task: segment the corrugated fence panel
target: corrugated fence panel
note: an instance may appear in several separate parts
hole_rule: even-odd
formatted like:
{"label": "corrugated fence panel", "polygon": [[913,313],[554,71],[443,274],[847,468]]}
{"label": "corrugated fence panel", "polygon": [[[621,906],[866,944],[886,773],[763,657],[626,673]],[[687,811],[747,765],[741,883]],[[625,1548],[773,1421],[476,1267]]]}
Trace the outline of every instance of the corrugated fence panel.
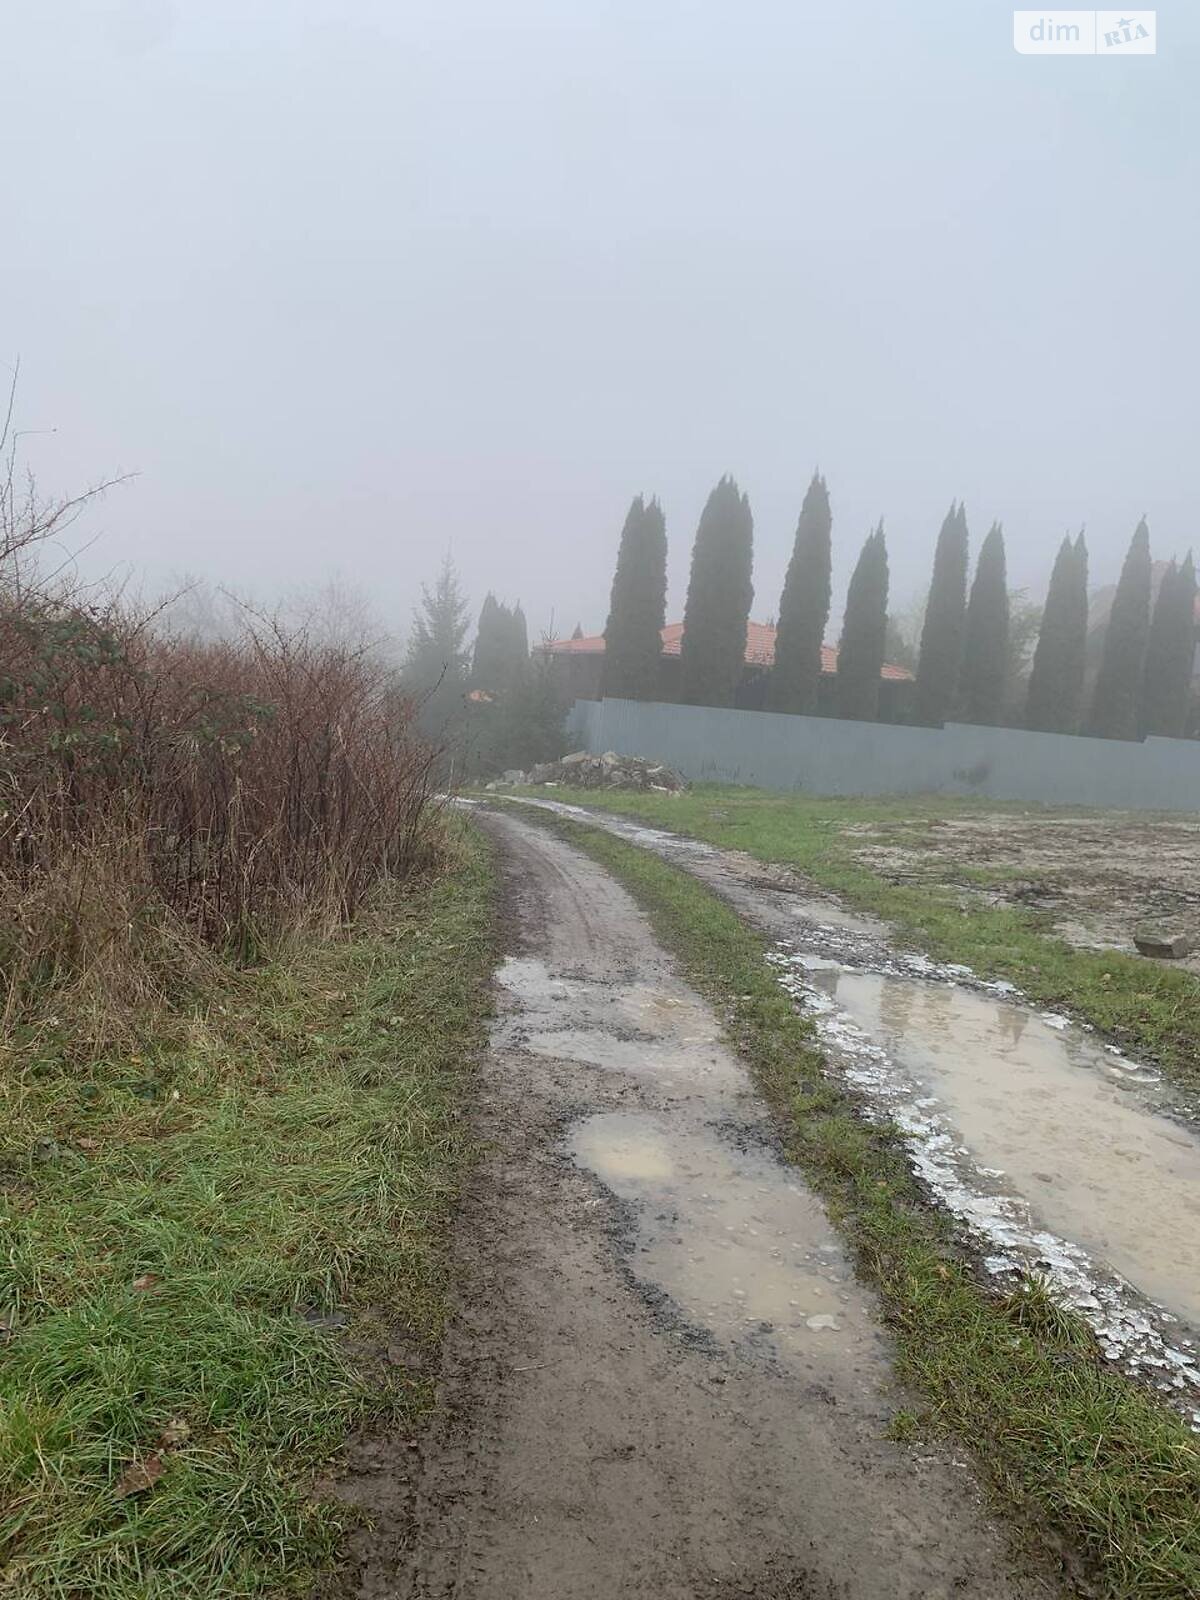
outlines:
{"label": "corrugated fence panel", "polygon": [[829,795],[948,794],[1037,803],[1155,810],[1200,811],[1200,741],[1151,738],[1137,743],[953,724],[935,729],[658,703],[607,700],[575,702],[571,723],[578,746],[596,754],[607,751],[665,761],[694,781],[730,782],[777,790]]}

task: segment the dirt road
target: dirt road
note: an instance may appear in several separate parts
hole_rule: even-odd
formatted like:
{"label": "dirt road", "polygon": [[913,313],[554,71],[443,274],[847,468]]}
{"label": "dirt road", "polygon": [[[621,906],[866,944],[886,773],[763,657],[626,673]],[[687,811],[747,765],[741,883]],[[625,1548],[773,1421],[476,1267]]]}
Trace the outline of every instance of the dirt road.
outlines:
{"label": "dirt road", "polygon": [[500,971],[500,1009],[482,1081],[477,1125],[486,1145],[457,1233],[459,1300],[444,1357],[437,1422],[417,1452],[399,1440],[363,1447],[349,1492],[377,1518],[357,1547],[356,1595],[475,1600],[731,1600],[735,1597],[1033,1597],[1051,1592],[1011,1566],[965,1462],[887,1440],[888,1419],[901,1404],[875,1304],[854,1278],[819,1205],[777,1156],[767,1118],[705,1004],[678,979],[633,902],[598,866],[543,831],[506,816],[482,819],[501,849],[509,902],[512,955]]}
{"label": "dirt road", "polygon": [[541,800],[537,804],[625,839],[698,878],[773,946],[768,956],[779,981],[813,1022],[828,1071],[851,1090],[864,1112],[903,1130],[910,1161],[928,1194],[956,1218],[982,1269],[1010,1284],[1023,1274],[1049,1279],[1061,1300],[1090,1323],[1105,1354],[1200,1425],[1200,1124],[1196,1105],[1146,1064],[1128,1058],[1092,1031],[1025,1002],[1009,983],[983,981],[965,967],[940,965],[894,942],[886,924],[848,911],[790,869],[612,814]]}

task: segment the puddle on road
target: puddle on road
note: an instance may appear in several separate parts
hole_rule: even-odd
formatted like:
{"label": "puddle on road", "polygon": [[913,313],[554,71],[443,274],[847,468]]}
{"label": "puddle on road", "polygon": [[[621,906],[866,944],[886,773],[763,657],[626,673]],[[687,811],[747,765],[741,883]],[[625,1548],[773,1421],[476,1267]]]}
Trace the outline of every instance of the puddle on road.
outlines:
{"label": "puddle on road", "polygon": [[693,993],[672,980],[616,982],[555,973],[537,959],[511,958],[501,965],[496,981],[519,1005],[497,1021],[497,1033],[517,1048],[589,1070],[637,1077],[672,1106],[669,1112],[601,1112],[584,1119],[569,1136],[572,1158],[636,1210],[635,1276],[665,1293],[689,1319],[724,1341],[768,1350],[814,1377],[853,1376],[862,1360],[864,1386],[875,1380],[881,1337],[866,1293],[857,1285],[839,1242],[816,1199],[767,1150],[738,1148],[713,1131],[712,1121],[744,1117],[750,1084],[744,1070],[721,1043],[717,1022]]}
{"label": "puddle on road", "polygon": [[568,1139],[572,1158],[636,1210],[636,1242],[632,1265],[635,1276],[665,1293],[689,1319],[726,1342],[767,1350],[814,1377],[853,1378],[861,1361],[864,1387],[877,1382],[879,1351],[884,1342],[871,1306],[817,1200],[765,1148],[740,1148],[714,1131],[714,1122],[745,1118],[750,1088],[745,1071],[723,1046],[716,1021],[694,994],[673,980],[617,982],[554,973],[537,959],[513,958],[502,964],[497,981],[519,1004],[496,1028],[512,1045],[580,1068],[640,1078],[671,1110],[600,1112],[578,1123]]}
{"label": "puddle on road", "polygon": [[704,1050],[707,1040],[664,1040],[646,1036],[620,1037],[608,1031],[567,1028],[529,1032],[523,1040],[526,1049],[554,1058],[569,1060],[640,1076],[649,1076],[678,1088],[694,1091],[715,1086],[733,1088],[742,1087],[742,1075],[712,1049]]}
{"label": "puddle on road", "polygon": [[788,908],[796,917],[813,923],[819,927],[833,927],[865,936],[879,936],[884,930],[884,924],[860,917],[828,902],[798,898],[789,898],[787,902]]}
{"label": "puddle on road", "polygon": [[578,1160],[626,1198],[625,1188],[631,1186],[636,1192],[648,1184],[668,1184],[676,1175],[677,1169],[663,1134],[647,1121],[617,1114],[594,1118],[584,1124],[572,1139],[573,1152]]}
{"label": "puddle on road", "polygon": [[536,1002],[563,1001],[572,997],[573,987],[567,980],[551,973],[543,961],[530,958],[508,957],[503,962],[496,975],[497,983],[518,999]]}
{"label": "puddle on road", "polygon": [[[570,1137],[572,1157],[618,1196],[637,1205],[635,1275],[663,1289],[686,1314],[723,1340],[767,1342],[777,1353],[812,1373],[852,1370],[858,1361],[876,1363],[884,1342],[837,1238],[814,1197],[768,1154],[734,1147],[708,1128],[635,1113],[601,1113],[579,1124]],[[872,1369],[864,1365],[864,1384]]]}
{"label": "puddle on road", "polygon": [[1144,1293],[1200,1327],[1200,1142],[1181,1126],[1147,1108],[1112,1055],[1077,1029],[1057,1029],[1021,1006],[954,985],[835,970],[811,972],[811,982],[823,989],[907,1071],[942,1100],[952,1123],[978,1160],[995,1169],[1029,1202],[1044,1225],[1108,1263]]}
{"label": "puddle on road", "polygon": [[[639,842],[678,861],[779,942],[768,957],[782,987],[811,1015],[832,1068],[875,1118],[900,1127],[912,1167],[931,1195],[966,1228],[990,1273],[1048,1276],[1057,1293],[1092,1325],[1106,1355],[1174,1398],[1200,1431],[1200,1351],[1183,1321],[1200,1330],[1200,1132],[1173,1119],[1174,1094],[1155,1072],[1128,1059],[1064,1017],[1039,1015],[1009,983],[982,983],[971,970],[891,946],[884,930],[848,913],[832,916],[825,900],[759,893],[736,853],[692,849],[691,842],[645,829]],[[629,825],[603,814],[553,806],[627,838]]]}

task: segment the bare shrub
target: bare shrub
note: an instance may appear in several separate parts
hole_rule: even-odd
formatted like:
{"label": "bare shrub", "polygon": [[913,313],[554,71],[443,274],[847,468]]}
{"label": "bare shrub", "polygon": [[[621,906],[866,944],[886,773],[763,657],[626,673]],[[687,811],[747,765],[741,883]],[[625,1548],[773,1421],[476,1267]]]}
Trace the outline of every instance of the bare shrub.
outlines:
{"label": "bare shrub", "polygon": [[330,928],[353,917],[380,878],[404,878],[421,867],[427,850],[434,749],[416,734],[412,705],[397,692],[387,669],[369,651],[247,611],[237,638],[172,638],[121,600],[96,601],[35,560],[76,502],[42,508],[32,495],[18,503],[9,470],[0,534],[0,998],[9,1022],[28,1008],[32,995],[87,980],[119,992],[144,985],[164,993],[178,987],[207,947],[248,958],[285,932],[313,919]]}

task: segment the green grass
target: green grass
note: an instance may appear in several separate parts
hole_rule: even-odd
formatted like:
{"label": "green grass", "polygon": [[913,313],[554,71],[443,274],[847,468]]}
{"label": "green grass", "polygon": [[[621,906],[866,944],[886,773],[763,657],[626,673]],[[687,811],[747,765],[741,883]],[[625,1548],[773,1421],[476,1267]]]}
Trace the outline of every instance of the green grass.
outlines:
{"label": "green grass", "polygon": [[[229,975],[204,1008],[147,1038],[135,1057],[74,1063],[48,1037],[0,1070],[0,1319],[7,1330],[0,1360],[0,1584],[14,1600],[227,1597],[301,1591],[334,1552],[347,1514],[311,1495],[314,1475],[365,1416],[414,1421],[431,1400],[424,1381],[398,1373],[386,1387],[355,1368],[353,1352],[394,1338],[398,1322],[417,1343],[435,1343],[443,1314],[445,1220],[464,1149],[458,1115],[470,1058],[478,1043],[493,955],[491,866],[480,842],[464,839],[456,870],[430,886],[379,904],[345,942],[297,942],[288,957],[254,974]],[[160,1474],[151,1488],[122,1497],[121,1484],[138,1464]]]}
{"label": "green grass", "polygon": [[892,1436],[908,1439],[923,1431],[946,1431],[973,1448],[996,1495],[1051,1554],[1063,1544],[1078,1554],[1102,1594],[1123,1600],[1180,1600],[1200,1593],[1200,1445],[1182,1421],[1151,1395],[1104,1364],[1089,1329],[1038,1285],[1010,1294],[1001,1294],[958,1253],[947,1220],[923,1204],[896,1136],[861,1121],[852,1101],[824,1074],[809,1026],[793,1007],[764,961],[765,945],[711,891],[677,868],[610,835],[523,808],[521,812],[562,833],[613,872],[644,906],[658,935],[677,955],[688,978],[714,1002],[782,1126],[789,1150],[852,1243],[860,1273],[877,1288],[897,1344],[899,1372],[924,1396],[925,1413],[897,1412]]}
{"label": "green grass", "polygon": [[922,829],[935,818],[1003,811],[1003,806],[937,798],[854,800],[790,796],[718,786],[699,786],[677,797],[606,791],[569,791],[560,798],[633,817],[797,870],[853,906],[890,920],[901,935],[939,960],[967,963],[983,977],[1012,980],[1038,1003],[1071,1012],[1128,1050],[1151,1058],[1187,1090],[1200,1090],[1200,978],[1120,952],[1076,950],[1049,932],[1045,914],[1018,906],[987,906],[961,891],[961,881],[1002,882],[1003,871],[972,879],[961,868],[946,864],[947,882],[923,881],[919,885],[891,884],[852,857],[855,838],[844,833],[852,824],[902,831],[908,849],[918,846]]}

